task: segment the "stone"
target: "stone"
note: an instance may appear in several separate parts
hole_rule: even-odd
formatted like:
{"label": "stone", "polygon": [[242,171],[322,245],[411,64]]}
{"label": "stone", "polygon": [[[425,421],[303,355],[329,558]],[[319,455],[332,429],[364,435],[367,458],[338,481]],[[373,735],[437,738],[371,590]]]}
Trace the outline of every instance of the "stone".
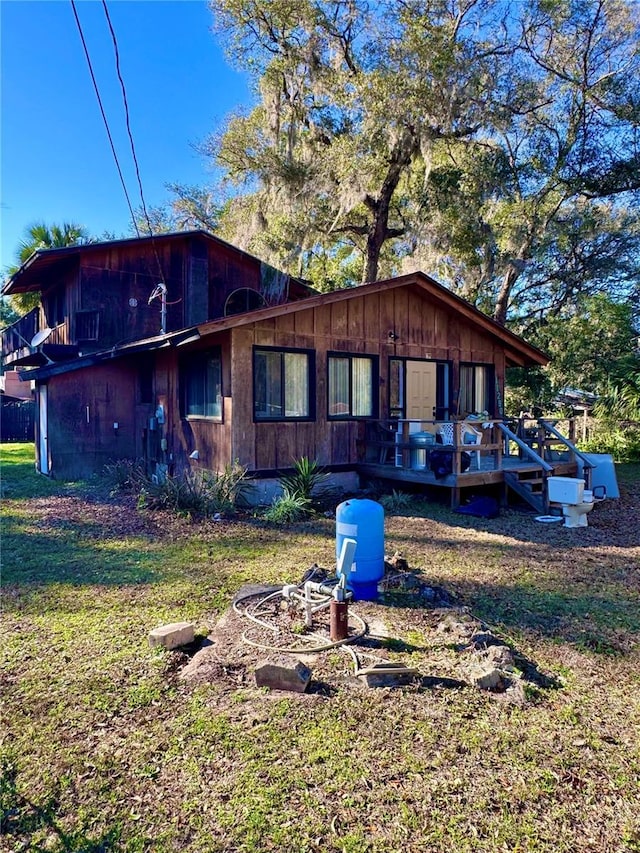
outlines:
{"label": "stone", "polygon": [[470,684],[482,690],[495,691],[502,690],[504,686],[503,675],[500,670],[489,664],[475,664],[468,668],[468,676]]}
{"label": "stone", "polygon": [[171,649],[190,644],[194,641],[195,635],[194,625],[189,622],[178,622],[161,626],[151,631],[148,637],[150,647],[163,647],[167,649]]}
{"label": "stone", "polygon": [[481,649],[493,646],[499,646],[503,645],[502,641],[495,636],[490,630],[479,630],[474,632],[469,643],[476,649]]}
{"label": "stone", "polygon": [[274,690],[288,691],[302,693],[306,691],[311,678],[311,669],[305,665],[302,661],[283,656],[276,658],[268,658],[257,663],[255,670],[255,679],[257,687],[267,687]]}
{"label": "stone", "polygon": [[367,686],[371,688],[378,687],[394,687],[405,686],[412,683],[420,675],[416,669],[408,667],[400,671],[392,671],[398,668],[398,664],[375,664],[359,677],[363,678]]}
{"label": "stone", "polygon": [[504,645],[491,645],[484,651],[480,653],[481,659],[499,669],[506,670],[513,670],[515,662],[513,654],[510,648]]}
{"label": "stone", "polygon": [[401,553],[396,551],[392,557],[385,557],[385,568],[389,571],[404,572],[409,570],[409,565],[407,560],[403,557]]}

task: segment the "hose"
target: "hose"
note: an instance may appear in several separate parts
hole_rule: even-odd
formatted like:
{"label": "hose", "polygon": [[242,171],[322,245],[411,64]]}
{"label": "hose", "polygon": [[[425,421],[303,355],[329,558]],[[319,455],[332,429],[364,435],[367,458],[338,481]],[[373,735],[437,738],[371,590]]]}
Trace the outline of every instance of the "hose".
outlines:
{"label": "hose", "polygon": [[[366,621],[351,609],[350,614],[360,625],[360,630],[351,636],[340,640],[327,642],[317,634],[308,635],[320,642],[315,646],[308,645],[293,647],[285,647],[267,644],[251,639],[245,631],[241,636],[242,641],[255,648],[287,654],[313,654],[341,647],[352,657],[354,668],[354,675],[358,677],[374,674],[419,674],[417,669],[400,664],[395,665],[382,662],[361,668],[357,653],[347,645],[367,635],[368,627]],[[235,613],[240,616],[244,617],[276,634],[280,632],[278,627],[261,619],[255,613],[269,601],[282,596],[282,587],[270,587],[259,592],[250,592],[235,598],[232,605]],[[260,595],[263,595],[250,611],[248,606],[241,610],[239,606],[242,602]]]}
{"label": "hose", "polygon": [[361,638],[366,635],[368,628],[367,623],[357,614],[353,612],[349,614],[361,624],[361,628],[359,632],[341,640],[326,642],[321,639],[318,635],[309,635],[321,641],[319,645],[314,646],[283,647],[266,644],[250,639],[245,632],[242,635],[243,641],[254,647],[270,651],[275,651],[290,654],[304,654],[317,653],[339,647],[345,645]]}

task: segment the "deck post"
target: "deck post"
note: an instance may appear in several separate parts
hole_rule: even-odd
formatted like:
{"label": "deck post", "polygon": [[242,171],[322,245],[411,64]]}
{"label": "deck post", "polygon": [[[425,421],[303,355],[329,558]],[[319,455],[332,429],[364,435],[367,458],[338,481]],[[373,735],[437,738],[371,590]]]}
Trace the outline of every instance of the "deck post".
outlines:
{"label": "deck post", "polygon": [[402,443],[403,447],[402,452],[402,464],[403,468],[411,468],[411,458],[409,445],[410,427],[409,421],[406,420],[402,422]]}

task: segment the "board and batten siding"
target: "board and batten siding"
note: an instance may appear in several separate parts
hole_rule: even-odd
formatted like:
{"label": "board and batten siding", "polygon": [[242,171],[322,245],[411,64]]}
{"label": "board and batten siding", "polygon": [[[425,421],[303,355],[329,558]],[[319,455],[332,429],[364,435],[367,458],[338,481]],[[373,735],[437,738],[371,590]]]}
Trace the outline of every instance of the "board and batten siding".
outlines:
{"label": "board and batten siding", "polygon": [[[498,341],[466,320],[429,301],[417,287],[393,289],[301,310],[232,329],[231,361],[232,431],[231,456],[253,471],[273,471],[291,467],[294,461],[305,455],[324,465],[353,465],[358,459],[357,440],[362,437],[362,423],[356,420],[332,421],[327,420],[327,353],[331,351],[368,354],[379,358],[379,418],[388,417],[388,371],[390,358],[448,360],[452,365],[452,392],[457,392],[460,361],[493,364],[499,388],[504,384],[504,352]],[[315,351],[315,389],[316,419],[312,422],[253,423],[253,396],[252,355],[254,346],[310,349]],[[398,337],[390,341],[390,331]]]}

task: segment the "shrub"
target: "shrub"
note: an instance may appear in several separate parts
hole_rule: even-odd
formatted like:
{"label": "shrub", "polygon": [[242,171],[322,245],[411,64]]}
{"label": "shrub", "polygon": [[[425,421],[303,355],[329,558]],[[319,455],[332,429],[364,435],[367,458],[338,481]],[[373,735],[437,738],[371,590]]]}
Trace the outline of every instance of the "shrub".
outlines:
{"label": "shrub", "polygon": [[205,470],[186,470],[173,475],[149,476],[138,469],[134,478],[138,492],[138,503],[139,507],[160,508],[176,512],[188,512],[209,517],[221,512],[230,512],[247,503],[247,494],[251,487],[246,478],[246,468],[236,462],[232,465],[227,465],[222,473]]}
{"label": "shrub", "polygon": [[128,459],[120,459],[106,465],[104,469],[104,475],[111,488],[112,494],[118,491],[138,491],[141,483],[146,479],[143,463],[140,461]]}
{"label": "shrub", "polygon": [[301,520],[308,516],[311,509],[311,500],[302,494],[285,487],[281,496],[275,498],[272,504],[264,513],[264,518],[268,521],[279,524],[285,524]]}
{"label": "shrub", "polygon": [[309,505],[322,503],[334,491],[326,482],[329,475],[315,460],[311,460],[304,456],[294,462],[294,471],[290,474],[284,475],[279,479],[283,490],[283,497],[287,492],[289,496],[295,495],[304,498]]}
{"label": "shrub", "polygon": [[640,461],[640,427],[632,425],[624,426],[619,426],[607,423],[599,423],[591,433],[588,441],[579,443],[579,449],[588,453],[606,453],[612,455],[615,461],[622,463]]}
{"label": "shrub", "polygon": [[409,494],[393,490],[391,495],[386,494],[380,497],[380,502],[386,511],[394,513],[400,512],[405,510],[409,507],[413,500],[413,496]]}

